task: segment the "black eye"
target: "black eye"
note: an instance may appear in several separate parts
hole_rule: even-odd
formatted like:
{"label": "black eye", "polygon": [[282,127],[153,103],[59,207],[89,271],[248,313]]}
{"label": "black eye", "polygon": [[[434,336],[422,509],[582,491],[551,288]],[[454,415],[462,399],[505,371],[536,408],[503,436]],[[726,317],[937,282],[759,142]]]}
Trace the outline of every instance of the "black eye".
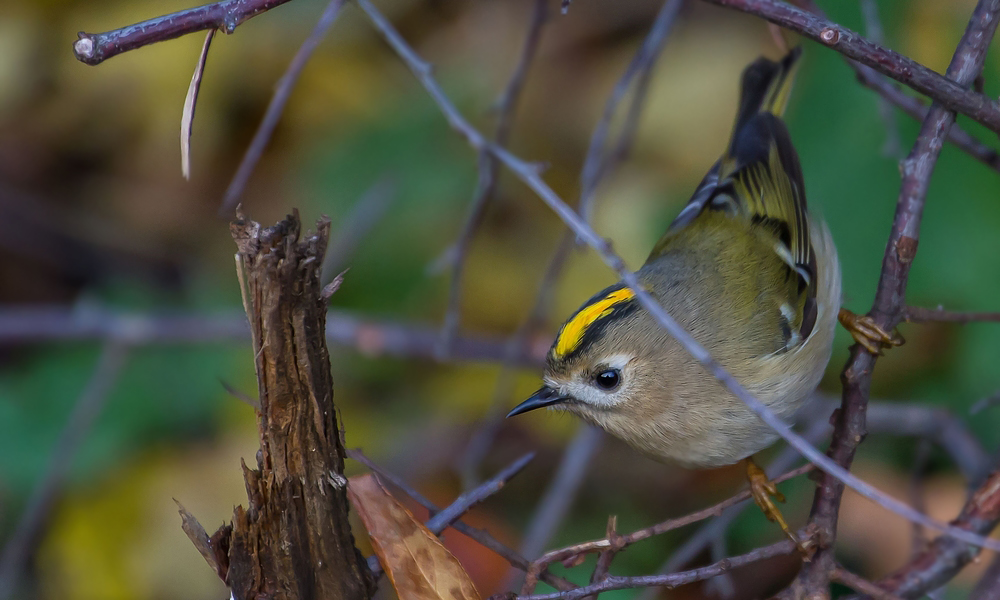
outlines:
{"label": "black eye", "polygon": [[610,391],[615,389],[619,386],[621,379],[621,372],[617,369],[607,369],[597,374],[594,379],[596,385],[600,388],[606,391]]}

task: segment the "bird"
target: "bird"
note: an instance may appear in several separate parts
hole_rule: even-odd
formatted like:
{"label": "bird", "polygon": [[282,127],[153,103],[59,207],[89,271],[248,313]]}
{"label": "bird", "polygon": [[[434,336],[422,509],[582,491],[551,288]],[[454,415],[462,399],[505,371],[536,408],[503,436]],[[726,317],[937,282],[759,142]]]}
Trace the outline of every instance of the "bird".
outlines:
{"label": "bird", "polygon": [[[838,319],[870,353],[902,341],[867,319],[841,308],[841,274],[834,240],[825,222],[807,208],[802,169],[783,117],[802,52],[797,46],[776,62],[761,56],[743,70],[739,105],[728,145],[636,273],[639,284],[745,388],[782,419],[792,418],[817,387],[830,358]],[[641,307],[632,289],[621,281],[593,295],[562,324],[546,357],[542,388],[511,410],[508,417],[545,407],[567,411],[602,429],[656,460],[695,469],[719,467],[745,461],[752,497],[768,519],[777,523],[805,554],[806,550],[771,499],[785,500],[751,456],[774,443],[779,435],[721,384]]]}

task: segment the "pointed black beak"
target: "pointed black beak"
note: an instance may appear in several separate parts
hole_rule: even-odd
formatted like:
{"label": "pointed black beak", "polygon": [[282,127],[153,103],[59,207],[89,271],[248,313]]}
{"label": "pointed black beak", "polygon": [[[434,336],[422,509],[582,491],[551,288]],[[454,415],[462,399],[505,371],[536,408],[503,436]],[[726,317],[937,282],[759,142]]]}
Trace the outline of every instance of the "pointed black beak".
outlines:
{"label": "pointed black beak", "polygon": [[569,398],[560,394],[555,390],[547,386],[543,386],[530,397],[518,405],[507,414],[507,418],[533,410],[553,405],[568,400]]}

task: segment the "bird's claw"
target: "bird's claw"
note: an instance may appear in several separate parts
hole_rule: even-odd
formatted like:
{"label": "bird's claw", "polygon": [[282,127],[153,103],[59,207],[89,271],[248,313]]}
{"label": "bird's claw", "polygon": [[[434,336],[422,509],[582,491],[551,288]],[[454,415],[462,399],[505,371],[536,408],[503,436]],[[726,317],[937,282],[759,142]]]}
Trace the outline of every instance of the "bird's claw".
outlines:
{"label": "bird's claw", "polygon": [[777,523],[787,537],[795,543],[804,560],[808,561],[812,555],[812,551],[796,535],[788,525],[774,501],[785,503],[785,497],[777,488],[774,482],[769,479],[766,474],[752,459],[747,459],[747,476],[750,486],[751,496],[766,518],[771,522]]}
{"label": "bird's claw", "polygon": [[887,332],[873,321],[868,315],[860,316],[846,309],[841,308],[838,315],[838,320],[851,335],[853,339],[870,353],[881,357],[883,349],[902,345],[906,340],[895,331]]}

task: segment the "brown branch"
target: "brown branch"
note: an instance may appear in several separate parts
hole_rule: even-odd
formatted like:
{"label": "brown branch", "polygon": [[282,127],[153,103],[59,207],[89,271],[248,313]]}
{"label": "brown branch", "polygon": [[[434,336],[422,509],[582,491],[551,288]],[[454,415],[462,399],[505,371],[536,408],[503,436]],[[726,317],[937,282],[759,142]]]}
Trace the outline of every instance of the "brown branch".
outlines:
{"label": "brown branch", "polygon": [[[929,108],[921,99],[908,95],[896,84],[872,68],[844,56],[845,62],[851,67],[860,83],[879,94],[882,100],[895,106],[914,119],[921,122],[925,119]],[[953,124],[948,133],[947,139],[959,148],[992,169],[1000,171],[1000,153],[995,149],[983,143],[965,131],[957,124]],[[826,15],[813,0],[799,0],[809,11],[821,16]],[[864,0],[863,6],[875,7],[874,0]],[[878,44],[883,43],[874,36],[872,41]]]}
{"label": "brown branch", "polygon": [[[525,572],[530,566],[529,561],[512,549],[498,541],[494,537],[484,530],[471,527],[459,519],[450,523],[451,527],[489,549],[505,559],[513,566]],[[427,509],[433,516],[442,511],[438,507],[417,490],[408,484],[404,480],[373,462],[358,449],[347,450],[349,457],[363,464],[396,487],[401,490]],[[570,582],[560,577],[547,573],[543,575],[542,580],[557,589],[565,591],[577,587]],[[436,533],[440,533],[443,529],[436,531],[427,524],[429,528]]]}
{"label": "brown branch", "polygon": [[[26,307],[0,309],[0,345],[77,341],[119,341],[132,346],[181,344],[228,343],[247,341],[250,335],[245,316],[233,311],[211,313],[121,312],[97,306],[81,306],[74,308],[59,306]],[[348,311],[332,310],[327,313],[326,336],[330,343],[352,348],[367,356],[392,356],[434,359],[438,333],[437,329],[427,326],[368,320]],[[481,335],[463,335],[456,340],[455,361],[482,362],[499,362],[507,359],[510,354],[503,339]],[[550,340],[532,338],[519,346],[511,363],[521,366],[541,366]]]}
{"label": "brown branch", "polygon": [[73,46],[74,55],[80,61],[90,65],[96,65],[112,57],[150,44],[177,38],[187,34],[214,28],[229,34],[233,33],[236,27],[251,18],[287,2],[289,0],[225,0],[219,2],[176,12],[103,33],[93,34],[81,32]]}
{"label": "brown branch", "polygon": [[94,422],[101,412],[126,362],[129,352],[129,345],[116,340],[106,342],[91,376],[76,402],[57,440],[45,470],[35,485],[27,501],[25,510],[15,526],[0,555],[0,599],[5,599],[14,595],[26,563],[38,542],[45,522],[74,463],[73,459],[89,433]]}
{"label": "brown branch", "polygon": [[[600,182],[613,170],[617,163],[625,159],[633,141],[656,61],[665,45],[684,0],[665,0],[642,44],[625,71],[619,79],[606,103],[601,117],[593,131],[580,177],[581,195],[578,209],[584,220],[591,222],[595,195]],[[612,148],[606,152],[605,147],[612,121],[618,111],[618,107],[637,78],[639,78],[618,139]]]}
{"label": "brown branch", "polygon": [[814,14],[809,13],[780,0],[704,0],[710,3],[752,14],[782,27],[799,33],[906,85],[938,102],[946,109],[964,114],[994,131],[1000,133],[1000,106],[987,96],[968,89],[975,77],[966,81],[942,76],[913,60],[873,43],[854,31]]}
{"label": "brown branch", "polygon": [[[751,498],[750,490],[744,490],[714,505],[681,517],[673,518],[651,526],[637,530],[627,535],[616,534],[550,551],[532,562],[522,595],[530,593],[537,581],[538,576],[556,562],[571,562],[582,555],[589,553],[599,553],[611,549],[616,552],[640,541],[719,515],[727,509]],[[807,464],[776,477],[773,481],[779,483],[809,472],[813,469],[813,465]]]}
{"label": "brown branch", "polygon": [[830,575],[833,580],[841,583],[857,591],[868,595],[879,600],[902,600],[900,597],[892,593],[881,588],[877,585],[849,571],[840,565],[836,565]]}
{"label": "brown branch", "polygon": [[225,193],[218,214],[223,217],[230,217],[237,206],[252,173],[260,159],[278,123],[293,89],[302,71],[323,38],[336,21],[342,7],[346,0],[330,0],[310,34],[302,44],[278,82],[261,122],[237,169]]}
{"label": "brown branch", "polygon": [[[948,582],[980,553],[981,549],[946,536],[940,536],[930,543],[924,551],[919,553],[905,566],[878,582],[879,587],[903,598],[918,598]],[[975,491],[952,524],[957,527],[983,535],[988,535],[1000,522],[1000,469],[998,469]]]}
{"label": "brown branch", "polygon": [[[452,268],[447,307],[445,312],[439,355],[446,358],[451,352],[454,337],[458,329],[460,318],[461,290],[468,251],[475,233],[481,222],[487,207],[494,197],[498,185],[499,165],[497,159],[488,152],[481,151],[478,160],[478,180],[475,194],[463,227],[455,243],[447,252]],[[548,19],[548,0],[535,0],[525,40],[516,66],[497,103],[497,119],[494,142],[497,146],[507,147],[519,99],[529,70],[537,53],[545,23]]]}
{"label": "brown branch", "polygon": [[[655,61],[666,41],[682,2],[678,0],[666,0],[642,44],[616,85],[592,134],[589,149],[581,174],[581,193],[577,208],[585,217],[591,210],[598,185],[626,155],[632,144]],[[482,425],[473,435],[467,451],[463,456],[460,471],[467,485],[475,480],[476,470],[491,445],[505,414],[504,406],[513,391],[514,381],[510,369],[505,367],[499,376],[490,410]],[[569,255],[573,236],[569,232],[562,238],[546,270],[531,312],[511,341],[511,349],[524,345],[520,336],[529,332],[541,321],[548,307],[551,288],[555,283]],[[561,523],[561,519],[542,523],[535,518],[521,549],[530,557],[541,550]],[[611,152],[605,153],[604,148],[611,122],[633,81],[638,75],[639,79],[625,118],[625,124]],[[541,506],[536,514],[543,512]]]}
{"label": "brown branch", "polygon": [[[606,438],[604,432],[597,427],[587,424],[581,424],[562,457],[554,475],[545,490],[527,527],[521,547],[521,554],[534,560],[549,542],[564,520],[577,496],[589,469],[590,462]],[[529,581],[532,576],[530,570],[528,576]]]}
{"label": "brown branch", "polygon": [[255,468],[243,467],[249,506],[235,508],[232,523],[221,527],[212,538],[213,546],[228,549],[228,566],[221,575],[236,597],[325,598],[340,600],[367,600],[375,592],[375,582],[354,542],[348,515],[347,481],[344,475],[344,450],[333,397],[333,383],[325,337],[326,301],[319,274],[329,235],[329,220],[320,220],[315,233],[303,233],[297,212],[272,227],[264,228],[240,214],[229,227],[237,247],[237,271],[242,299],[250,323],[261,410],[257,411],[260,447]]}
{"label": "brown branch", "polygon": [[975,322],[1000,322],[1000,312],[967,312],[946,310],[941,307],[933,309],[908,306],[904,309],[903,321],[915,323],[946,322],[964,324]]}
{"label": "brown branch", "polygon": [[623,577],[619,576],[608,576],[604,581],[565,592],[531,595],[520,595],[519,600],[578,600],[598,593],[615,590],[651,587],[655,586],[670,589],[712,578],[735,569],[767,559],[790,554],[797,552],[795,544],[788,539],[780,542],[754,550],[745,554],[724,559],[710,565],[682,572],[664,575],[654,575]]}
{"label": "brown branch", "polygon": [[[928,184],[944,140],[956,115],[947,108],[936,104],[928,113],[914,147],[902,166],[903,178],[895,216],[884,258],[875,300],[869,316],[886,331],[892,330],[902,319],[905,306],[905,292],[910,268],[916,252],[920,225]],[[849,469],[857,448],[866,434],[866,414],[873,371],[876,357],[855,344],[842,375],[843,391],[842,407],[834,413],[835,428],[828,454],[841,466]],[[826,589],[834,561],[832,548],[836,535],[838,516],[844,485],[834,477],[823,474],[814,499],[810,522],[818,528],[820,547],[815,559],[804,567],[790,593],[811,594]],[[979,75],[987,49],[997,26],[1000,0],[980,0],[947,71],[953,86],[966,87]]]}
{"label": "brown branch", "polygon": [[611,248],[610,242],[600,236],[545,183],[537,166],[528,163],[490,142],[464,118],[433,77],[431,65],[422,59],[369,0],[358,0],[359,5],[388,43],[398,54],[438,106],[451,127],[466,139],[472,148],[478,151],[488,149],[563,220],[581,240],[594,249],[605,264],[618,274],[624,284],[633,291],[637,302],[697,361],[758,417],[810,461],[837,480],[849,486],[864,497],[895,513],[934,529],[984,547],[1000,550],[1000,543],[939,522],[886,494],[855,476],[807,442],[763,403],[751,394],[698,343],[640,284],[635,274]]}

